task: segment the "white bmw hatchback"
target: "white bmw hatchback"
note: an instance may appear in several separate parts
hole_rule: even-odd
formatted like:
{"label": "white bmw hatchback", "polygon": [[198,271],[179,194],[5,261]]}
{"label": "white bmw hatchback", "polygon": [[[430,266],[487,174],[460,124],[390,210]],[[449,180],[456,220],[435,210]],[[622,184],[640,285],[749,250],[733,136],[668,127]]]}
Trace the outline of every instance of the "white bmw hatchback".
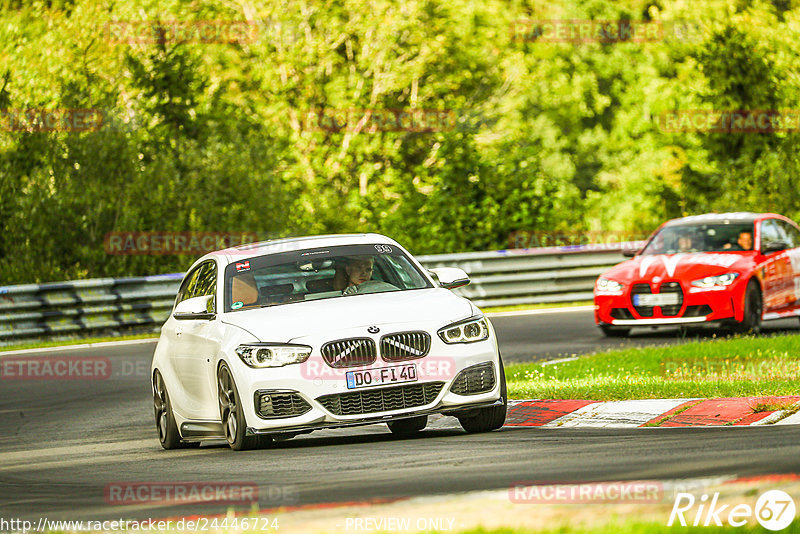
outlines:
{"label": "white bmw hatchback", "polygon": [[315,429],[385,423],[394,434],[412,434],[425,428],[429,414],[440,413],[455,416],[467,432],[491,431],[502,426],[506,415],[506,391],[504,371],[492,325],[474,305],[448,290],[470,283],[465,272],[454,268],[426,269],[395,241],[378,234],[320,236],[263,242],[212,252],[196,261],[183,279],[170,317],[163,326],[151,366],[156,427],[162,447],[169,449],[225,438],[234,450],[253,448]]}

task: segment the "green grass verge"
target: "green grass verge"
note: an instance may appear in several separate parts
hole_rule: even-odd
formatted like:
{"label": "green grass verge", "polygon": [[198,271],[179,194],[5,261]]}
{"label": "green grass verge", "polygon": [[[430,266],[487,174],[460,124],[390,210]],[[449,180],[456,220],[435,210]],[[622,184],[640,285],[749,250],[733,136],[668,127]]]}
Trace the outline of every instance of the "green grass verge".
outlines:
{"label": "green grass verge", "polygon": [[[800,335],[782,336],[739,337],[709,340],[690,344],[616,350],[584,356],[572,361],[548,365],[536,363],[506,365],[509,397],[519,399],[568,399],[617,400],[659,398],[773,396],[800,395]],[[765,410],[772,405],[765,403]]]}
{"label": "green grass verge", "polygon": [[584,306],[593,305],[593,301],[576,301],[574,302],[544,303],[538,304],[511,305],[507,306],[481,307],[481,310],[485,313],[492,313],[510,311],[532,310],[569,307]]}
{"label": "green grass verge", "polygon": [[153,338],[157,338],[159,333],[145,333],[143,334],[138,334],[119,336],[113,336],[86,338],[80,338],[60,340],[31,342],[21,344],[4,346],[0,347],[0,353],[4,352],[11,351],[35,348],[42,348],[84,344],[117,341]]}

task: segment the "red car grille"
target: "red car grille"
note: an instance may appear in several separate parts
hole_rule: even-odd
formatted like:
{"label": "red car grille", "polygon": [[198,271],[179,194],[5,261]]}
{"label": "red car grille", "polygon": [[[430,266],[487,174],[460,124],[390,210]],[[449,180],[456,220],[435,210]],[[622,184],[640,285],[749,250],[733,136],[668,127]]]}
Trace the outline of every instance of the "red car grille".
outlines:
{"label": "red car grille", "polygon": [[674,281],[672,282],[664,282],[660,287],[660,293],[678,293],[678,304],[667,306],[661,306],[661,313],[665,316],[677,316],[681,309],[683,304],[683,293],[679,282]]}
{"label": "red car grille", "polygon": [[651,289],[649,284],[636,284],[632,287],[631,294],[631,305],[641,317],[652,317],[654,313],[654,307],[644,306],[637,306],[639,307],[633,305],[634,299],[634,295],[641,294],[648,294],[652,293]]}
{"label": "red car grille", "polygon": [[653,293],[649,284],[643,283],[636,284],[632,287],[631,294],[631,305],[641,317],[654,317],[656,307],[660,308],[661,315],[669,317],[678,315],[683,305],[683,292],[680,283],[676,281],[669,281],[661,284],[656,294],[672,293],[676,293],[678,297],[677,304],[664,306],[633,306],[634,295],[641,294],[649,294]]}

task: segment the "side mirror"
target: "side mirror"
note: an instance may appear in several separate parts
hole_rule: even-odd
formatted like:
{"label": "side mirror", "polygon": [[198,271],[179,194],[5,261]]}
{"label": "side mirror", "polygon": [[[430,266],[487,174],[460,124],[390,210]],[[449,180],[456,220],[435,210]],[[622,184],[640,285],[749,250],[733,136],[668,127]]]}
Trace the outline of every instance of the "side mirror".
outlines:
{"label": "side mirror", "polygon": [[763,254],[769,254],[775,252],[786,250],[790,246],[786,242],[780,240],[776,241],[772,241],[767,244],[762,251]]}
{"label": "side mirror", "polygon": [[174,318],[180,320],[210,320],[215,318],[213,295],[202,296],[190,298],[182,301],[177,305],[173,314]]}
{"label": "side mirror", "polygon": [[442,267],[429,269],[429,271],[438,282],[441,287],[448,289],[452,289],[465,286],[470,283],[469,277],[465,271],[459,268],[449,267]]}
{"label": "side mirror", "polygon": [[622,251],[622,255],[627,258],[631,258],[635,256],[639,251],[635,249],[623,249]]}

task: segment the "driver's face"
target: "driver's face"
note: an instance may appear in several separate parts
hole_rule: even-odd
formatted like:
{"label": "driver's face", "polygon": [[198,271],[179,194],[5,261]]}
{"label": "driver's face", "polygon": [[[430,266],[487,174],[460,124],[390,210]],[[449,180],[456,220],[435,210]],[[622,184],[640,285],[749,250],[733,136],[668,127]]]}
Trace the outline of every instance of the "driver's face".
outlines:
{"label": "driver's face", "polygon": [[362,260],[360,261],[356,261],[346,266],[346,271],[351,282],[357,285],[359,285],[371,279],[373,271],[373,262],[368,260]]}
{"label": "driver's face", "polygon": [[678,240],[678,247],[680,251],[689,251],[692,247],[692,241],[691,237],[687,236],[681,236]]}
{"label": "driver's face", "polygon": [[737,241],[740,246],[745,250],[751,250],[753,245],[752,234],[748,232],[741,232]]}

